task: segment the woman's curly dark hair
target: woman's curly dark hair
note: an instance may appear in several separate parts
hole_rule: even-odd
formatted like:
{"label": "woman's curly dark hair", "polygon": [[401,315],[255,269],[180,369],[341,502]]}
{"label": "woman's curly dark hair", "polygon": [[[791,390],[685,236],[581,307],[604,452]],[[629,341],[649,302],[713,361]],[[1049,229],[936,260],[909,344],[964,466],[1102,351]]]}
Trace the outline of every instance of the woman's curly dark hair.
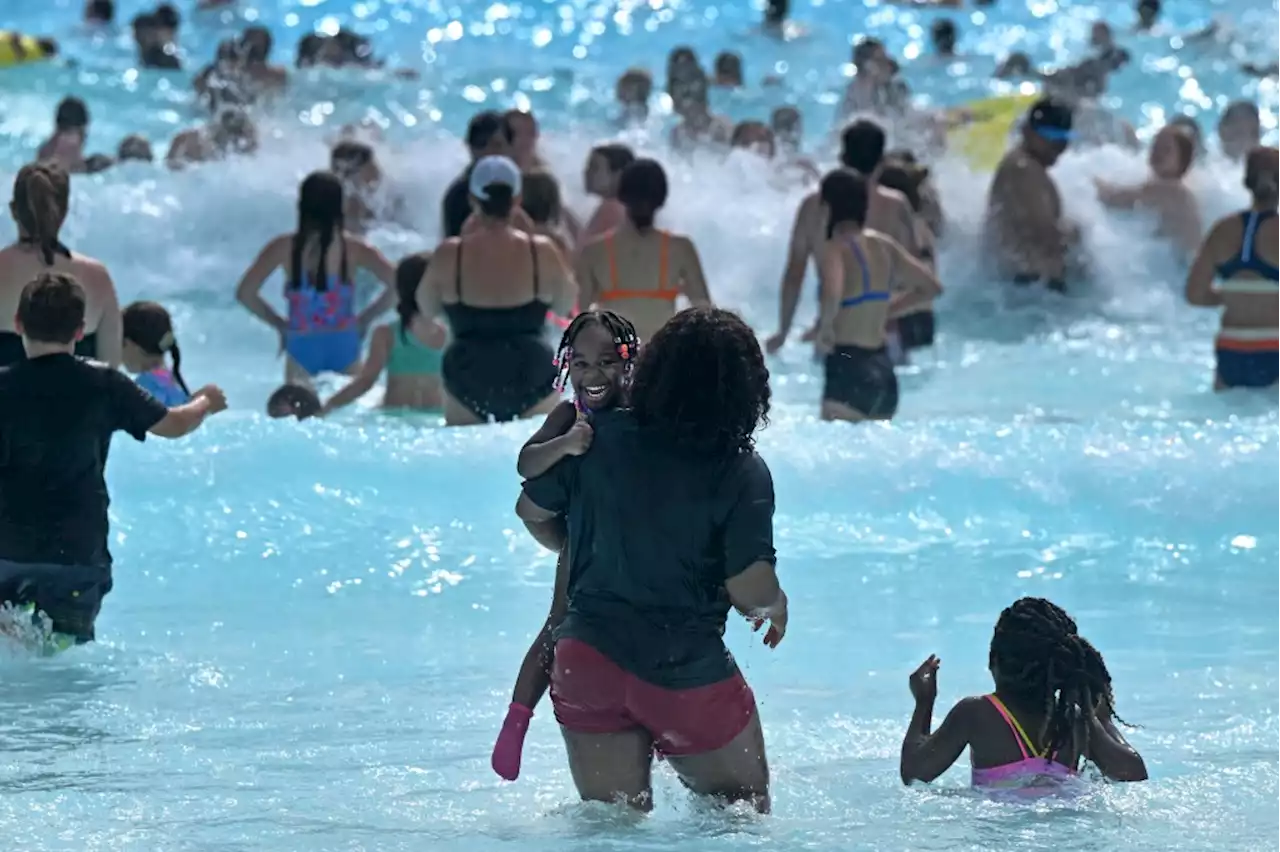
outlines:
{"label": "woman's curly dark hair", "polygon": [[771,397],[769,373],[754,331],[735,313],[714,307],[693,307],[677,313],[643,346],[632,381],[630,398],[634,416],[642,428],[656,433],[680,450],[699,455],[730,456],[753,450],[755,430],[767,423]]}

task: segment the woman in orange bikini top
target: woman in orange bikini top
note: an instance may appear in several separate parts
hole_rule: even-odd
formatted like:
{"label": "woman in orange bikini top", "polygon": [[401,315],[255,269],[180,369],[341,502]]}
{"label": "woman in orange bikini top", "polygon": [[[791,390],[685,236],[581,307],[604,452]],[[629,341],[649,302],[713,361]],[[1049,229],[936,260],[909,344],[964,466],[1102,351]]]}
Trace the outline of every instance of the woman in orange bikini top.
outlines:
{"label": "woman in orange bikini top", "polygon": [[690,238],[654,228],[654,218],[665,203],[669,191],[662,165],[651,159],[639,159],[624,169],[619,184],[618,199],[626,209],[627,219],[622,225],[582,249],[577,264],[581,308],[588,309],[594,305],[606,306],[633,323],[642,340],[649,338],[675,313],[677,298],[683,295],[691,305],[711,305],[701,261]]}

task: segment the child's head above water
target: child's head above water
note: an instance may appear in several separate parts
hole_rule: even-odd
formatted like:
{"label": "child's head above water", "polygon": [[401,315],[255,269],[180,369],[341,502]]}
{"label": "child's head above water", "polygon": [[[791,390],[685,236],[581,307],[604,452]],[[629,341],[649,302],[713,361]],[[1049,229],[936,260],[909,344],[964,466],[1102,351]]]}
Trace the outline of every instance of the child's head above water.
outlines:
{"label": "child's head above water", "polygon": [[625,393],[633,365],[639,353],[640,342],[632,323],[614,312],[601,310],[581,313],[567,327],[561,339],[556,361],[559,371],[557,386],[563,389],[567,381],[573,387],[576,403],[580,411],[606,409],[625,404]]}
{"label": "child's head above water", "polygon": [[321,410],[321,404],[318,396],[314,390],[299,385],[285,384],[272,393],[267,403],[267,412],[269,416],[276,419],[290,417],[294,417],[300,420],[318,415]]}
{"label": "child's head above water", "polygon": [[130,373],[142,373],[164,366],[166,354],[172,361],[171,373],[178,386],[189,395],[189,390],[181,374],[181,352],[176,339],[170,314],[162,305],[151,301],[137,301],[127,306],[122,312],[122,363]]}
{"label": "child's head above water", "polygon": [[989,665],[999,695],[1026,707],[1044,707],[1046,712],[1045,730],[1039,732],[1039,741],[1045,743],[1050,753],[1062,747],[1072,735],[1077,709],[1087,718],[1093,716],[1099,699],[1110,694],[1109,676],[1099,653],[1077,631],[1077,625],[1065,611],[1048,600],[1037,598],[1022,598],[1003,611],[996,625],[990,648]]}

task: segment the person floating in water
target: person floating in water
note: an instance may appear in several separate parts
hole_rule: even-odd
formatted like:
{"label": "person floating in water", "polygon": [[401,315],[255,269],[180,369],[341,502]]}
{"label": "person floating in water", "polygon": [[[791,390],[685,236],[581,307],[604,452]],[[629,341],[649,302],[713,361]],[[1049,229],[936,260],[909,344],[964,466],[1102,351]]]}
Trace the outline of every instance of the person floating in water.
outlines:
{"label": "person floating in water", "polygon": [[[1280,377],[1280,277],[1278,250],[1277,199],[1280,183],[1280,155],[1275,147],[1255,149],[1246,160],[1244,184],[1252,196],[1251,208],[1222,218],[1212,226],[1190,268],[1185,287],[1186,299],[1191,305],[1224,309],[1216,345],[1215,391],[1236,387],[1273,388]],[[1216,289],[1213,285],[1215,278],[1221,281]]]}
{"label": "person floating in water", "polygon": [[988,198],[984,237],[999,275],[1020,285],[1042,282],[1051,290],[1065,292],[1073,258],[1080,246],[1080,228],[1063,216],[1061,195],[1048,172],[1066,150],[1072,138],[1072,112],[1068,106],[1051,98],[1043,98],[1032,106],[1023,124],[1021,142],[1003,157],[993,177]]}
{"label": "person floating in water", "polygon": [[[563,388],[567,381],[574,390],[574,400],[560,402],[520,451],[517,470],[524,479],[541,476],[566,457],[582,455],[590,448],[592,438],[591,415],[625,405],[630,375],[639,353],[639,341],[633,324],[611,311],[592,311],[577,315],[563,334],[556,361],[560,371],[558,384]],[[564,599],[564,590],[558,587],[548,619],[529,648],[519,672],[504,722],[491,758],[491,766],[500,777],[513,781],[519,776],[523,744],[535,707],[549,688],[554,628],[565,615],[554,603]],[[567,550],[561,546],[557,577],[567,577]]]}
{"label": "person floating in water", "polygon": [[970,751],[972,785],[976,788],[1051,792],[1078,774],[1081,761],[1091,761],[1111,781],[1145,781],[1148,776],[1144,761],[1113,725],[1114,701],[1104,662],[1095,648],[1078,634],[1076,624],[1061,608],[1041,598],[1022,598],[1001,613],[990,645],[989,666],[996,688],[992,694],[961,699],[935,732],[931,730],[940,659],[931,655],[910,677],[909,684],[916,707],[902,745],[900,771],[902,782],[933,781],[953,765],[967,747]]}
{"label": "person floating in water", "polygon": [[417,289],[428,267],[430,254],[420,253],[404,258],[396,268],[396,281],[398,321],[385,324],[374,330],[367,356],[358,374],[323,405],[322,414],[328,414],[351,403],[369,391],[385,370],[388,382],[382,403],[384,408],[407,408],[432,411],[442,409],[443,403],[440,373],[444,347],[448,337],[446,328],[438,321],[425,319],[419,310],[416,299]]}
{"label": "person floating in water", "polygon": [[185,405],[167,406],[112,367],[74,356],[77,341],[84,334],[87,294],[69,274],[44,271],[24,288],[17,308],[16,325],[26,351],[26,359],[0,370],[0,505],[0,602],[45,618],[52,633],[75,643],[92,642],[103,597],[112,590],[112,556],[108,547],[108,491],[104,476],[111,436],[120,430],[143,442],[148,434],[177,439],[194,431],[211,415],[227,408],[222,390],[211,385],[200,388]]}
{"label": "person floating in water", "polygon": [[167,310],[156,302],[140,301],[128,305],[122,313],[123,323],[122,363],[125,369],[134,374],[137,384],[166,406],[183,405],[189,401],[191,394],[181,373],[181,353],[173,328],[172,320]]}

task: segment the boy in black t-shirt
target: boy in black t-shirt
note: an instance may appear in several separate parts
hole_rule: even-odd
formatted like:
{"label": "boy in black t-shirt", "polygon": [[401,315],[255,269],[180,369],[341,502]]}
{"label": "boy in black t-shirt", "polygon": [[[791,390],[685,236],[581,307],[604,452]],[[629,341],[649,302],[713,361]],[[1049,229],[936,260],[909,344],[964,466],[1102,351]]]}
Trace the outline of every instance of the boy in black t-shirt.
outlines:
{"label": "boy in black t-shirt", "polygon": [[199,389],[185,405],[167,409],[128,377],[103,364],[75,357],[74,348],[84,331],[85,293],[71,275],[46,272],[26,286],[21,296],[15,323],[28,359],[0,370],[0,603],[36,610],[49,618],[53,632],[91,642],[102,597],[111,589],[111,556],[107,546],[109,497],[103,475],[111,438],[115,431],[125,431],[141,442],[148,433],[174,439],[194,431],[208,415],[226,409],[224,393],[214,385]]}

